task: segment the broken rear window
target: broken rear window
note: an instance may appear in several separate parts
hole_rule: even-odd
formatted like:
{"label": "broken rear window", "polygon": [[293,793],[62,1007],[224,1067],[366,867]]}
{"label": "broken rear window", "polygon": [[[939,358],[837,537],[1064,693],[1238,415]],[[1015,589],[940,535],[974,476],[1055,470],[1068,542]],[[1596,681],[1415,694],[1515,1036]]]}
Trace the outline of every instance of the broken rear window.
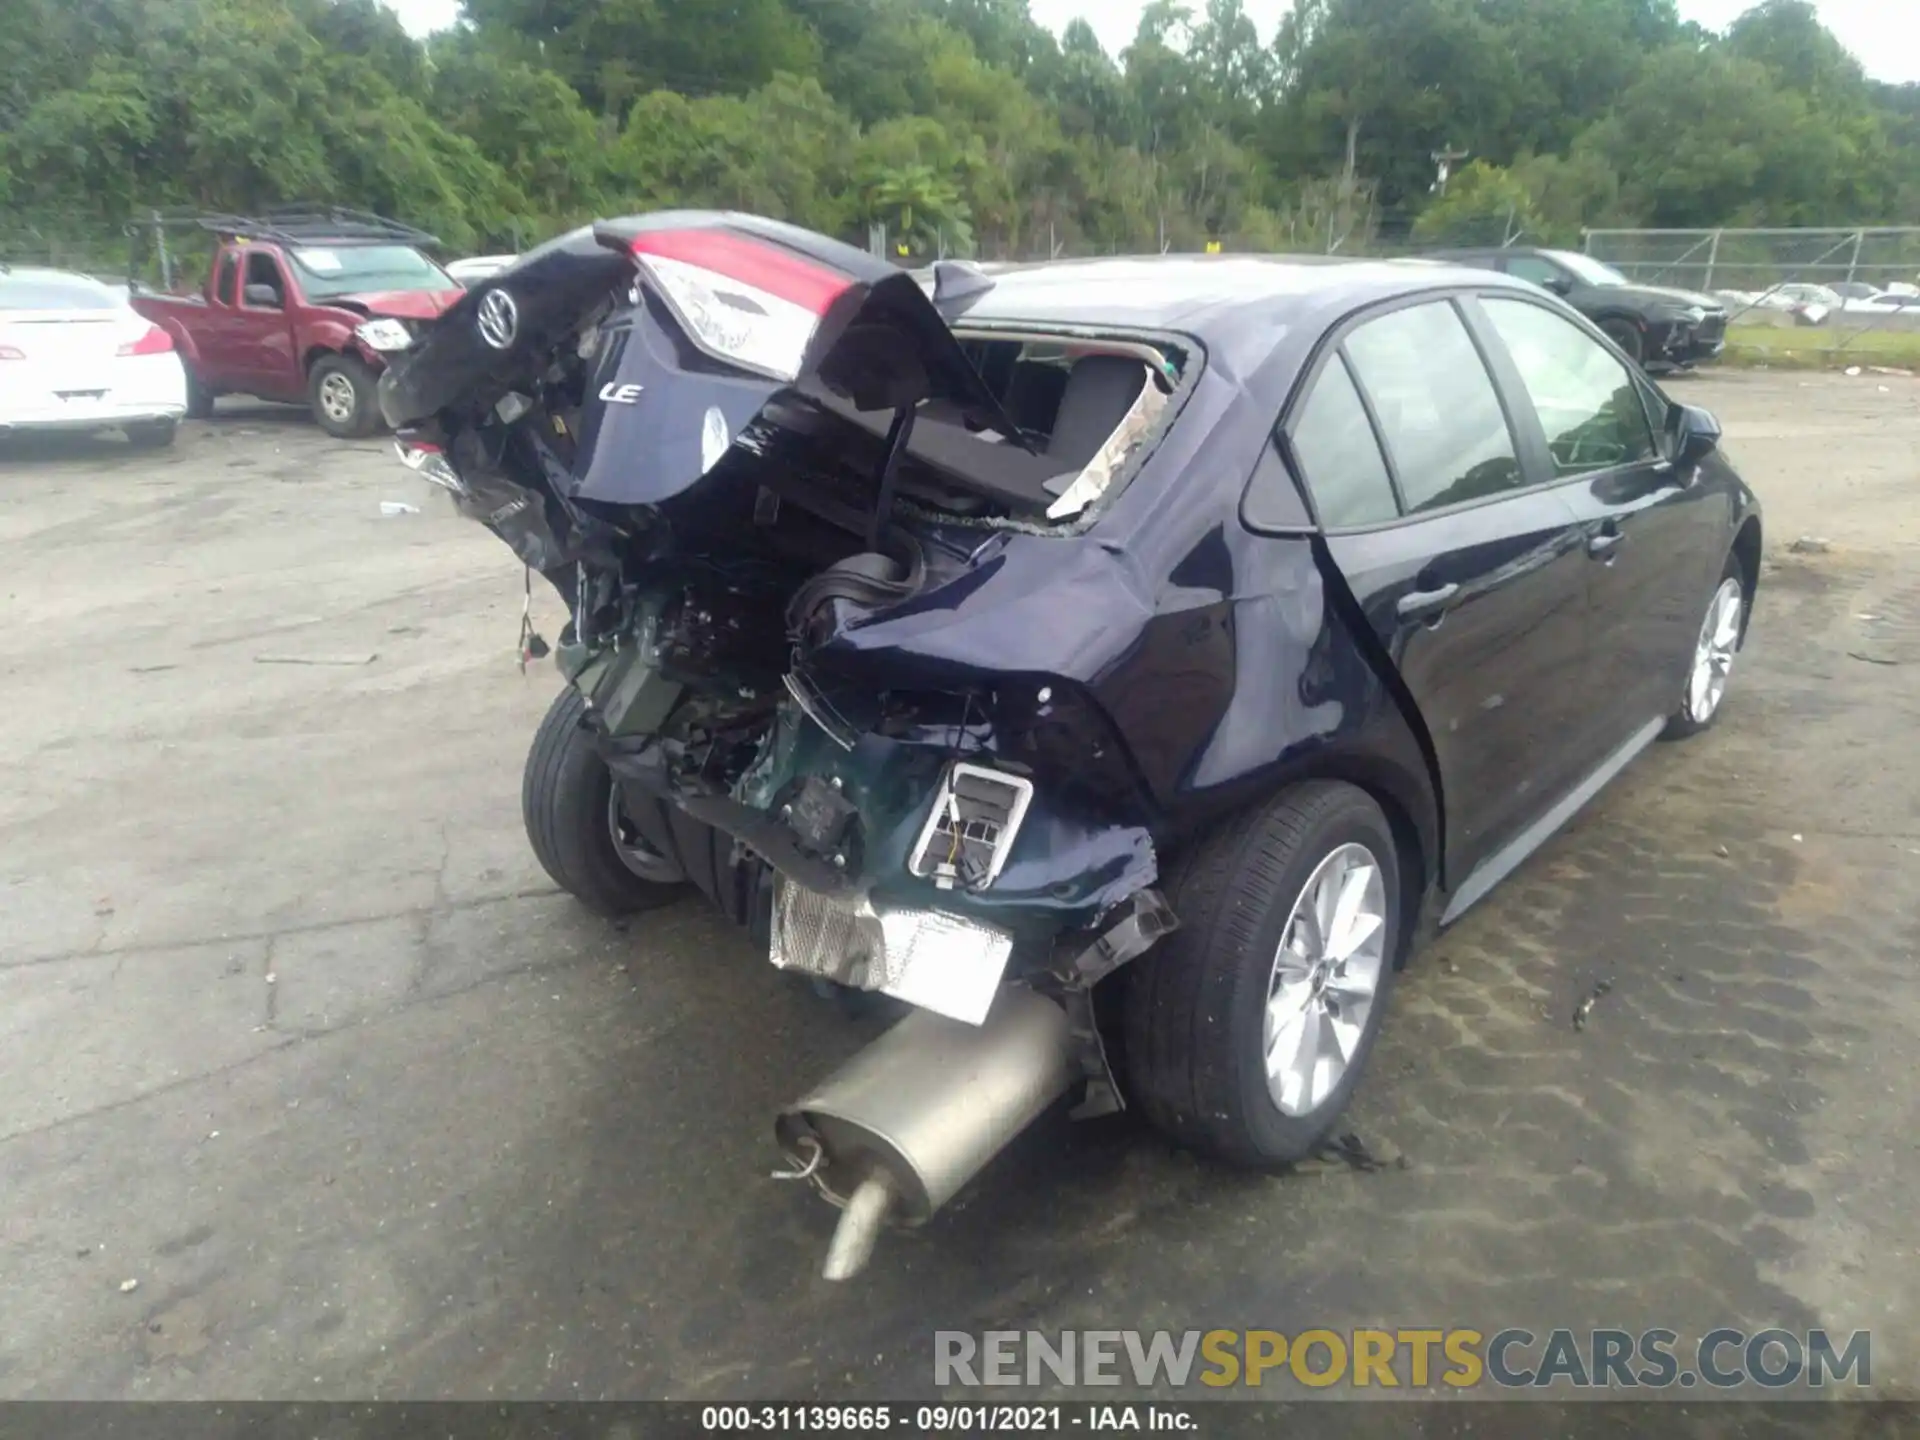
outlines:
{"label": "broken rear window", "polygon": [[[956,409],[936,402],[920,407],[908,452],[910,463],[905,493],[926,495],[945,486],[987,498],[1014,520],[1065,523],[1079,516],[1109,491],[1121,470],[1160,422],[1181,375],[1181,361],[1157,346],[1130,340],[1085,340],[961,331],[957,332],[965,352],[1027,444],[976,426]],[[816,392],[816,402],[879,438],[892,421],[888,414],[858,412],[845,402]]]}

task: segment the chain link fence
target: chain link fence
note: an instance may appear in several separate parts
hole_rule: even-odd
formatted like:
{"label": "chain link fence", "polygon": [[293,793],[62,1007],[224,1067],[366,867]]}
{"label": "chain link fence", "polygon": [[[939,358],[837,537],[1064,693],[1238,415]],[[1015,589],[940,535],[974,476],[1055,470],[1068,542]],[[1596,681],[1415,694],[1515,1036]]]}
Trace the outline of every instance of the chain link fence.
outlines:
{"label": "chain link fence", "polygon": [[[1730,310],[1730,343],[1763,353],[1784,352],[1869,360],[1881,353],[1920,366],[1920,226],[1775,229],[1590,229],[1579,247],[1634,282],[1715,294]],[[1025,225],[1019,237],[969,235],[953,242],[936,228],[916,233],[903,248],[900,236],[879,225],[846,239],[907,266],[960,256],[993,262],[1022,262],[1168,253],[1279,253],[1392,257],[1457,246],[1540,245],[1546,238],[1528,233],[1513,217],[1487,217],[1466,231],[1415,235],[1416,214],[1381,208],[1368,184],[1331,180],[1303,185],[1281,206],[1249,212],[1245,223],[1216,231],[1198,217],[1173,210],[1136,223],[1125,234],[1094,239],[1065,223]],[[153,238],[91,215],[0,216],[0,263],[77,270],[110,281],[127,279],[131,262],[149,286],[196,279],[206,263],[202,255],[176,252],[163,267]],[[172,241],[182,252],[194,250],[191,237]],[[522,249],[544,237],[528,235]]]}
{"label": "chain link fence", "polygon": [[57,214],[25,217],[0,213],[0,264],[45,267],[88,274],[107,281],[125,280],[129,264],[129,239],[124,229],[93,217]]}
{"label": "chain link fence", "polygon": [[[1637,283],[1669,286],[1714,294],[1728,304],[1732,327],[1762,345],[1865,354],[1885,350],[1920,353],[1920,226],[1776,229],[1597,229],[1585,231],[1583,249]],[[1810,332],[1798,337],[1772,337],[1765,332],[1782,328]]]}

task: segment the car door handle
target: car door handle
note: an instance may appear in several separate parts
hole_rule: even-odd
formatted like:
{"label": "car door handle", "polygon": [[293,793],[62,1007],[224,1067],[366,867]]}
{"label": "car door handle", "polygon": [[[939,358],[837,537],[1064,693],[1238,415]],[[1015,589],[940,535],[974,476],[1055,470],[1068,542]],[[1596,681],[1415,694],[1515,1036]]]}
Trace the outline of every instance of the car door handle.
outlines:
{"label": "car door handle", "polygon": [[1461,587],[1456,583],[1450,583],[1434,589],[1410,592],[1399,599],[1396,607],[1399,618],[1403,620],[1425,619],[1431,621],[1436,621],[1459,593]]}
{"label": "car door handle", "polygon": [[1588,540],[1587,551],[1590,557],[1597,560],[1608,560],[1625,541],[1626,537],[1617,531],[1596,534]]}

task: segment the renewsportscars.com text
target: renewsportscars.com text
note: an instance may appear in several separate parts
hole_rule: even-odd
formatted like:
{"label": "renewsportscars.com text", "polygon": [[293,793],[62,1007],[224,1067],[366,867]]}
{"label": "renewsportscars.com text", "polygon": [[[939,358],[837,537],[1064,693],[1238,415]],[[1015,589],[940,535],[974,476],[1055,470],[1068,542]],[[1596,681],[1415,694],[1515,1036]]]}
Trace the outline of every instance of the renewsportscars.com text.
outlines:
{"label": "renewsportscars.com text", "polygon": [[935,1332],[934,1383],[939,1386],[1209,1387],[1226,1388],[1520,1389],[1631,1390],[1704,1387],[1717,1391],[1752,1386],[1776,1393],[1794,1387],[1871,1386],[1871,1334],[1717,1329],[1691,1341],[1670,1330],[1547,1330],[1408,1329],[1196,1331]]}

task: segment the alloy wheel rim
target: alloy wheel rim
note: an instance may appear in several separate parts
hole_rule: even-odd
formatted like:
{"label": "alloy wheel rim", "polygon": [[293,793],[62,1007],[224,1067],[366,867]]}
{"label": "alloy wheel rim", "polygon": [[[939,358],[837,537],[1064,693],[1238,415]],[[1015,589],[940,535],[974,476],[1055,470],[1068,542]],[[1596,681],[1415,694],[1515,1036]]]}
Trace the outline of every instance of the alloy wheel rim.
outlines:
{"label": "alloy wheel rim", "polygon": [[322,409],[328,418],[338,423],[345,423],[351,420],[355,411],[356,399],[353,384],[349,378],[339,373],[332,373],[322,380],[319,397]]}
{"label": "alloy wheel rim", "polygon": [[1374,854],[1364,845],[1346,844],[1331,852],[1314,871],[1291,908],[1271,973],[1263,1027],[1262,1048],[1270,1097],[1282,1114],[1297,1117],[1311,1114],[1325,1104],[1350,1069],[1371,1020],[1386,959],[1386,901],[1383,869]]}
{"label": "alloy wheel rim", "polygon": [[676,883],[683,877],[678,867],[643,838],[625,811],[619,785],[610,788],[607,814],[609,834],[622,866],[640,879],[662,884]]}
{"label": "alloy wheel rim", "polygon": [[1697,723],[1705,723],[1716,713],[1724,697],[1738,650],[1743,599],[1739,582],[1729,576],[1717,589],[1709,605],[1698,640],[1688,687],[1688,714]]}

